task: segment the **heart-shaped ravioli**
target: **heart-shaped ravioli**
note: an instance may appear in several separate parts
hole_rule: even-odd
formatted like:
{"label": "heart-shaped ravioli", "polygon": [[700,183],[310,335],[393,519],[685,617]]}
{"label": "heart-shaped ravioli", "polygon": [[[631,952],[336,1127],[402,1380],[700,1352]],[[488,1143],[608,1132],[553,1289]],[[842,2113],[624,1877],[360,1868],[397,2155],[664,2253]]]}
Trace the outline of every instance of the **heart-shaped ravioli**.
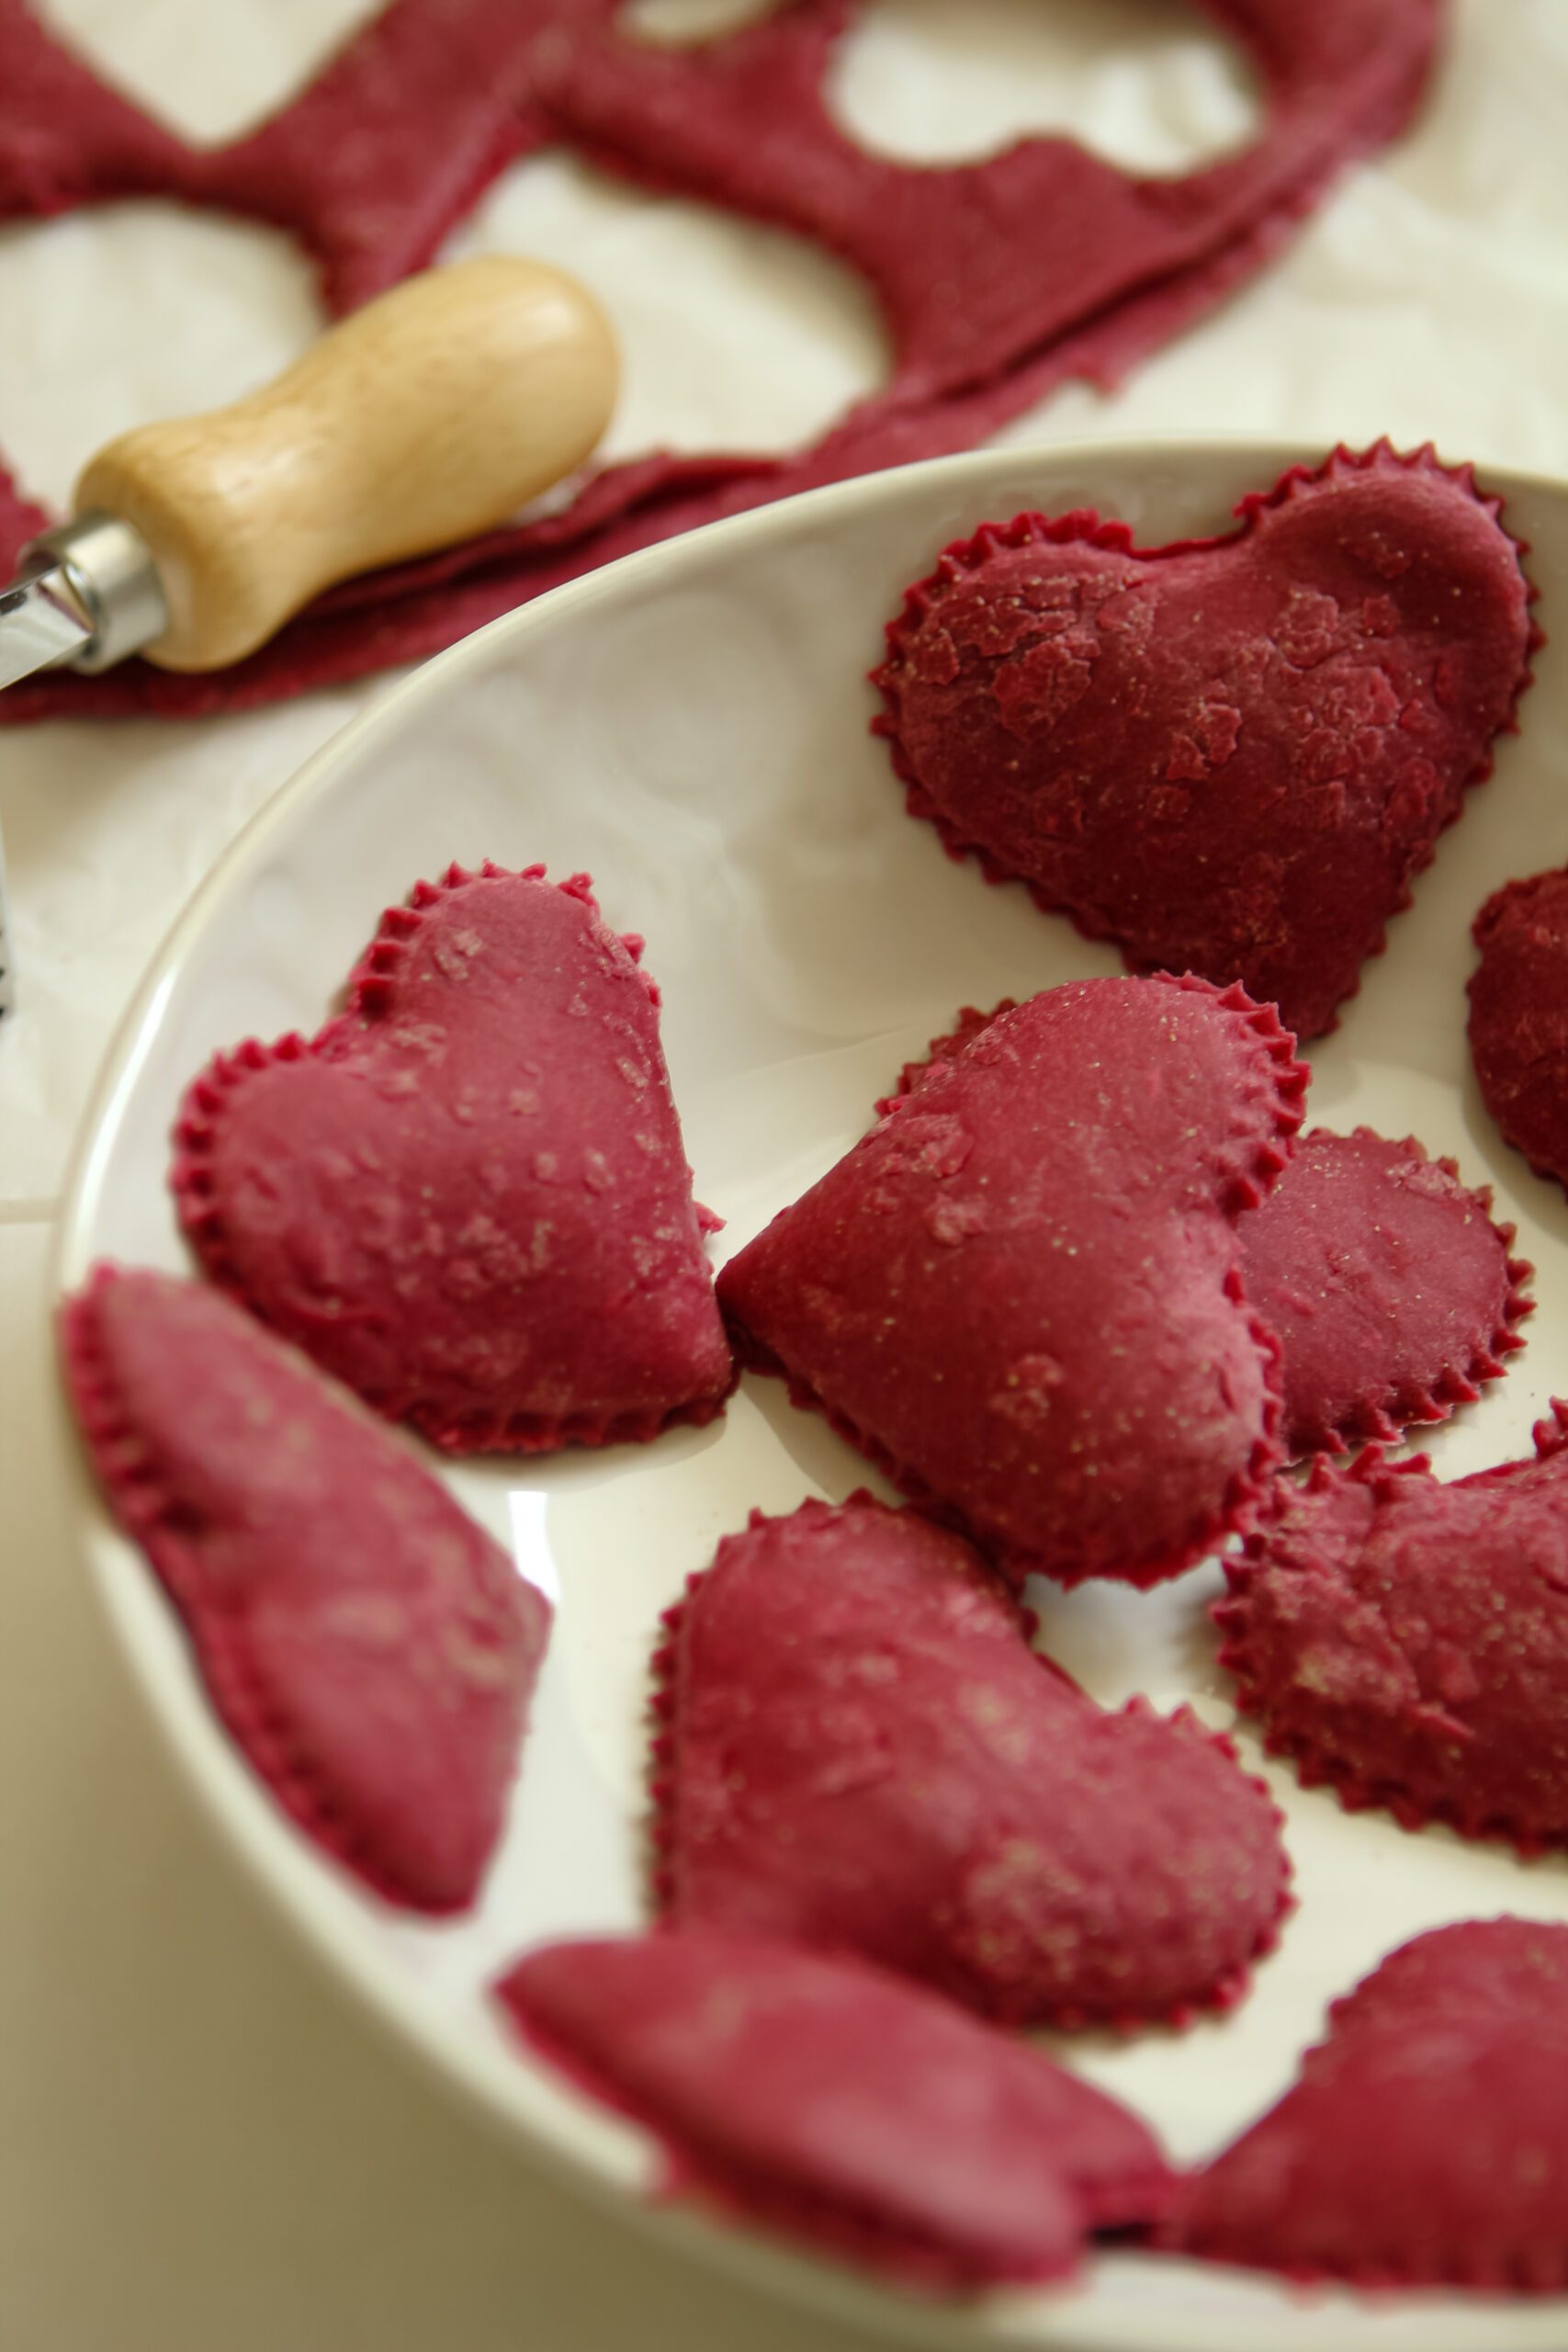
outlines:
{"label": "heart-shaped ravioli", "polygon": [[1110,1714],[1030,1645],[1031,1623],[964,1542],[923,1517],[859,1497],[838,1509],[815,1501],[728,1538],[672,1613],[660,1667],[656,1786],[659,1897],[671,1923],[771,1935],[866,1956],[1008,2022],[1134,2023],[1235,2002],[1253,1958],[1273,1945],[1287,1901],[1288,1865],[1267,1793],[1235,1766],[1233,1750],[1184,1713],[1165,1721],[1141,1701]]}
{"label": "heart-shaped ravioli", "polygon": [[1038,1569],[1065,1582],[1107,1575],[1145,1585],[1186,1568],[1248,1517],[1277,1459],[1276,1345],[1241,1295],[1236,1218],[1277,1175],[1300,1114],[1306,1076],[1271,1012],[1196,979],[1071,982],[945,1040],[864,1139],[722,1270],[718,1295],[744,1363],[787,1374],[795,1400],[814,1404],[908,1492],[941,1511],[1016,1577]]}
{"label": "heart-shaped ravioli", "polygon": [[1282,1347],[1283,1435],[1290,1454],[1344,1450],[1348,1442],[1395,1439],[1407,1423],[1441,1421],[1506,1369],[1503,1358],[1524,1344],[1516,1327],[1532,1306],[1522,1290],[1533,1269],[1509,1255],[1515,1228],[1492,1223],[1490,1192],[1465,1188],[1452,1159],[1431,1160],[1415,1137],[1393,1143],[1362,1127],[1345,1136],[1318,1129],[1298,1139],[1276,1187],[1241,1227],[1243,1277],[1248,1298]]}
{"label": "heart-shaped ravioli", "polygon": [[1398,1950],[1332,2011],[1328,2041],[1305,2055],[1299,2082],[1240,2139],[1189,2183],[1164,2242],[1189,2253],[1272,2268],[1301,2278],[1336,2276],[1367,2286],[1461,2286],[1562,2293],[1568,2276],[1568,1928],[1518,1917],[1439,1928]]}
{"label": "heart-shaped ravioli", "polygon": [[460,1909],[473,1898],[500,1828],[551,1613],[547,1604],[400,1442],[241,1310],[210,1289],[151,1272],[101,1267],[62,1314],[64,1371],[92,1464],[116,1517],[146,1554],[184,1619],[213,1704],[278,1804],[317,1841],[389,1900],[431,1913]]}
{"label": "heart-shaped ravioli", "polygon": [[1512,2015],[1536,2013],[1568,2026],[1568,1926],[1510,1917],[1459,1922],[1421,1935],[1385,1957],[1372,1974],[1331,2005],[1329,2016],[1336,2035],[1390,2016],[1410,2016],[1425,2008],[1503,2021]]}
{"label": "heart-shaped ravioli", "polygon": [[391,910],[352,979],[347,1009],[308,1042],[293,1035],[219,1057],[187,1093],[178,1125],[174,1186],[184,1227],[209,1272],[378,1408],[452,1451],[530,1451],[651,1437],[671,1422],[712,1419],[733,1382],[657,1028],[658,990],[639,967],[640,941],[622,941],[604,925],[583,876],[552,887],[539,866],[514,875],[491,865],[414,888],[407,907]]}
{"label": "heart-shaped ravioli", "polygon": [[1193,969],[1221,984],[1238,979],[1301,1036],[1327,1030],[1469,786],[1488,774],[1492,739],[1510,722],[1534,639],[1517,549],[1468,472],[1443,469],[1427,450],[1401,458],[1382,443],[1360,458],[1337,449],[1316,474],[1293,468],[1270,492],[1243,502],[1240,528],[1226,537],[1140,551],[1125,526],[1089,513],[1022,517],[950,548],[888,628],[888,656],[874,674],[887,707],[875,725],[889,739],[912,813],[933,820],[953,853],[976,852],[994,877],[1021,876],[1044,909],[1066,910],[1089,935],[1115,939],[1134,968]]}
{"label": "heart-shaped ravioli", "polygon": [[1027,2044],[989,2030],[938,1996],[856,1961],[748,1936],[704,1930],[552,1945],[526,1955],[496,1985],[499,1999],[536,2050],[588,2091],[650,2128],[666,2145],[669,2187],[917,2285],[953,2289],[1005,2279],[1060,2278],[1075,2268],[1089,2232],[1148,2222],[1168,2210],[1175,2186],[1151,2132],[1128,2111]]}
{"label": "heart-shaped ravioli", "polygon": [[1246,1556],[1225,1561],[1231,1594],[1213,1612],[1226,1635],[1220,1658],[1238,1677],[1240,1706],[1262,1718],[1269,1747],[1297,1758],[1303,1782],[1333,1781],[1348,1805],[1386,1804],[1407,1828],[1438,1818],[1470,1835],[1502,1834],[1528,1850],[1568,1838],[1568,1404],[1535,1429],[1536,1454],[1443,1486],[1424,1456],[1392,1464],[1371,1447],[1348,1470],[1319,1460],[1303,1487],[1282,1488],[1278,1519],[1248,1539]]}
{"label": "heart-shaped ravioli", "polygon": [[1521,1152],[1536,1172],[1568,1185],[1568,871],[1552,871],[1509,883],[1485,901],[1472,928],[1481,960],[1469,983],[1469,1036],[1477,1080],[1484,1102],[1505,1139]]}

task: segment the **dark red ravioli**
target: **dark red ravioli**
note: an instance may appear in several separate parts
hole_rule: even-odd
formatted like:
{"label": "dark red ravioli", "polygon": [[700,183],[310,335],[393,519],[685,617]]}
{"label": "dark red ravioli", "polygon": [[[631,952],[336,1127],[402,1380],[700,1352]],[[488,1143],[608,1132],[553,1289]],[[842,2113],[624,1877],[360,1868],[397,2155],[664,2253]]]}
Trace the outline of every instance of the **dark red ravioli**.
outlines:
{"label": "dark red ravioli", "polygon": [[1484,903],[1472,928],[1481,960],[1469,983],[1469,1037],[1475,1073],[1485,1105],[1506,1141],[1521,1152],[1536,1173],[1568,1184],[1568,871],[1553,871],[1507,884]]}
{"label": "dark red ravioli", "polygon": [[1186,2187],[1165,2242],[1187,2252],[1276,2269],[1302,2278],[1337,2277],[1367,2286],[1453,2286],[1563,2293],[1568,2282],[1568,1928],[1512,1917],[1439,1928],[1400,1949],[1331,2011],[1328,2041],[1304,2056],[1300,2080],[1272,2109]]}
{"label": "dark red ravioli", "polygon": [[953,854],[976,853],[992,877],[1021,876],[1044,909],[1066,910],[1089,935],[1116,940],[1134,969],[1196,970],[1221,985],[1236,979],[1303,1037],[1327,1030],[1471,786],[1489,773],[1492,739],[1511,723],[1534,639],[1517,548],[1469,471],[1442,469],[1427,449],[1399,458],[1382,442],[1359,458],[1337,449],[1315,474],[1294,467],[1271,492],[1242,502],[1240,528],[1224,537],[1138,551],[1126,526],[1089,513],[1023,517],[950,547],[888,628],[878,730],[888,737],[911,812],[933,820]]}
{"label": "dark red ravioli", "polygon": [[658,1033],[658,990],[637,966],[642,945],[605,928],[583,876],[552,887],[539,866],[514,875],[491,865],[414,888],[407,906],[389,911],[351,980],[348,1007],[308,1042],[296,1035],[219,1056],[187,1092],[177,1125],[173,1184],[185,1229],[209,1273],[377,1408],[451,1451],[536,1451],[649,1438],[672,1422],[710,1420],[733,1383]]}
{"label": "dark red ravioli", "polygon": [[389,1901],[433,1914],[460,1910],[473,1899],[500,1829],[551,1614],[547,1603],[408,1451],[288,1348],[211,1289],[151,1272],[100,1267],[63,1311],[61,1340],[65,1377],[92,1465],[115,1517],[145,1553],[184,1618],[211,1701],[251,1764],[287,1813],[317,1842]]}
{"label": "dark red ravioli", "polygon": [[1536,1455],[1442,1486],[1425,1457],[1391,1464],[1371,1448],[1348,1470],[1318,1461],[1304,1487],[1281,1490],[1278,1519],[1248,1539],[1245,1556],[1224,1562],[1232,1593],[1213,1612],[1226,1635],[1220,1659],[1239,1678],[1238,1703],[1263,1719],[1269,1747],[1295,1757],[1304,1783],[1333,1781],[1348,1806],[1386,1805],[1407,1828],[1438,1818],[1471,1835],[1504,1835],[1528,1851],[1568,1839],[1568,1404],[1535,1429]]}
{"label": "dark red ravioli", "polygon": [[998,1014],[956,1053],[939,1046],[929,1069],[833,1170],[723,1269],[718,1295],[743,1363],[787,1374],[795,1402],[813,1404],[907,1491],[957,1524],[1014,1578],[1037,1569],[1068,1583],[1099,1575],[1146,1585],[1187,1568],[1248,1518],[1277,1460],[1276,1348],[1240,1294],[1236,1218],[1272,1182],[1300,1117],[1305,1074],[1272,1012],[1200,981],[1160,978],[1073,982]]}
{"label": "dark red ravioli", "polygon": [[494,1988],[532,2047],[586,2090],[650,2129],[665,2146],[667,2188],[863,2263],[904,2283],[948,2290],[1066,2277],[1077,2266],[1090,2232],[1147,2222],[1167,2211],[1175,2187],[1152,2133],[1125,2109],[1025,2043],[989,2030],[940,1997],[849,1957],[831,1958],[754,1937],[697,1929],[671,1935],[558,1943],[525,1955]]}
{"label": "dark red ravioli", "polygon": [[1299,1138],[1278,1184],[1241,1227],[1243,1277],[1248,1299],[1282,1345],[1284,1444],[1292,1457],[1370,1439],[1393,1440],[1407,1423],[1441,1421],[1506,1369],[1503,1358],[1524,1344],[1516,1326],[1533,1306],[1522,1290],[1533,1269],[1509,1256],[1515,1228],[1490,1221],[1491,1192],[1465,1188],[1452,1159],[1431,1160],[1415,1137],[1391,1143],[1363,1126],[1344,1136],[1319,1128]]}
{"label": "dark red ravioli", "polygon": [[1109,1714],[1030,1645],[1031,1623],[964,1541],[909,1510],[892,1511],[863,1496],[837,1509],[811,1500],[785,1519],[753,1518],[690,1586],[661,1654],[655,1790],[660,1903],[675,1926],[752,1932],[863,1954],[1006,2022],[1132,2025],[1233,2004],[1245,1988],[1249,1962],[1276,1941],[1290,1878],[1275,1811],[1260,1785],[1237,1770],[1232,1748],[1184,1711],[1168,1722],[1140,1700]]}
{"label": "dark red ravioli", "polygon": [[[1438,0],[1227,0],[1224,27],[1256,67],[1264,121],[1247,150],[1178,179],[1131,175],[1059,137],[1023,140],[983,163],[935,169],[868,153],[833,120],[822,92],[850,12],[841,0],[795,0],[725,37],[671,50],[633,38],[618,0],[391,0],[280,113],[231,143],[193,150],[102,82],[18,0],[0,0],[0,214],[44,214],[118,198],[164,195],[290,229],[320,264],[328,308],[343,311],[430,260],[486,186],[512,161],[562,141],[613,170],[801,234],[856,267],[876,296],[891,344],[889,380],[809,451],[779,458],[652,456],[592,476],[569,508],[333,591],[253,659],[216,676],[175,675],[135,662],[96,680],[53,673],[0,697],[0,724],[70,711],[187,713],[249,705],[428,653],[536,594],[631,548],[817,483],[968,447],[1069,379],[1111,383],[1268,263],[1352,159],[1398,134],[1420,95],[1440,31]],[[42,519],[0,467],[0,566]]]}

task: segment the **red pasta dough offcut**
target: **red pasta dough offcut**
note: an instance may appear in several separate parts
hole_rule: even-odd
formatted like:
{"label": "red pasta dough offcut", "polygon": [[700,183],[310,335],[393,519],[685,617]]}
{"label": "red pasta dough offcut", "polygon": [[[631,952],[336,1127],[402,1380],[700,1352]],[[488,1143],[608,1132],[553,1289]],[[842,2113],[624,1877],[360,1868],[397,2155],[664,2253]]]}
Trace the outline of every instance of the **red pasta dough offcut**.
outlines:
{"label": "red pasta dough offcut", "polygon": [[213,1705],[278,1804],[317,1842],[389,1901],[433,1914],[459,1910],[473,1899],[499,1831],[551,1618],[548,1604],[409,1452],[289,1349],[211,1289],[152,1272],[102,1267],[62,1311],[61,1340],[65,1376],[91,1463],[114,1515],[148,1557],[183,1617]]}
{"label": "red pasta dough offcut", "polygon": [[1186,2186],[1162,2242],[1188,2253],[1276,2269],[1298,2278],[1337,2278],[1368,2287],[1461,2287],[1563,2293],[1568,2278],[1568,1928],[1516,1917],[1439,1928],[1400,1949],[1331,2011],[1327,2041],[1305,2055],[1299,2080],[1278,2104]]}
{"label": "red pasta dough offcut", "polygon": [[1069,1583],[1100,1575],[1145,1585],[1183,1570],[1250,1517],[1277,1460],[1276,1346],[1241,1295],[1236,1220],[1276,1177],[1300,1114],[1306,1076],[1271,1011],[1192,978],[1072,982],[994,1016],[959,1052],[938,1049],[929,1069],[833,1170],[723,1269],[718,1295],[744,1363],[787,1375],[795,1402],[813,1404],[908,1493],[953,1521],[1016,1579],[1036,1569]]}
{"label": "red pasta dough offcut", "polygon": [[1431,1160],[1415,1137],[1391,1143],[1364,1126],[1345,1136],[1319,1129],[1299,1138],[1271,1194],[1241,1223],[1243,1278],[1249,1300],[1282,1346],[1284,1443],[1290,1454],[1345,1450],[1348,1442],[1396,1439],[1406,1423],[1440,1421],[1506,1369],[1503,1358],[1524,1344],[1517,1324],[1533,1306],[1522,1290],[1533,1269],[1509,1255],[1515,1228],[1492,1223],[1490,1191],[1465,1189],[1452,1159]]}
{"label": "red pasta dough offcut", "polygon": [[917,1514],[858,1497],[838,1509],[811,1500],[783,1520],[753,1515],[665,1621],[655,1785],[660,1900],[674,1925],[775,1935],[827,1951],[854,1951],[1009,2023],[1181,2023],[1198,2007],[1230,2007],[1245,1989],[1250,1962],[1273,1945],[1288,1902],[1289,1868],[1269,1796],[1186,1710],[1164,1721],[1142,1700],[1108,1713],[1030,1645],[1031,1623],[964,1542]]}
{"label": "red pasta dough offcut", "polygon": [[1303,1783],[1333,1782],[1347,1806],[1386,1805],[1407,1829],[1441,1819],[1469,1835],[1502,1834],[1528,1851],[1568,1840],[1568,1404],[1535,1428],[1536,1454],[1443,1486],[1424,1456],[1393,1464],[1371,1447],[1348,1470],[1319,1460],[1304,1487],[1281,1490],[1278,1516],[1224,1565],[1232,1593],[1213,1612],[1225,1635],[1220,1659],[1238,1677],[1238,1704],[1263,1720],[1269,1747],[1296,1758]]}
{"label": "red pasta dough offcut", "polygon": [[779,1941],[708,1930],[560,1943],[528,1953],[496,1984],[496,1995],[533,2048],[585,2090],[650,2129],[665,2147],[667,2189],[870,2266],[907,2285],[949,2290],[1070,2275],[1092,2231],[1146,2222],[1168,2210],[1174,2186],[1153,2135],[1128,2111],[1032,2048],[983,2027],[952,2004],[852,1958],[828,1958]]}
{"label": "red pasta dough offcut", "polygon": [[1428,448],[1401,458],[1382,442],[1359,458],[1337,449],[1315,474],[1295,467],[1270,492],[1242,502],[1240,528],[1226,537],[1139,551],[1126,526],[1089,513],[1023,517],[951,546],[887,628],[888,656],[874,675],[886,706],[874,727],[888,738],[911,813],[932,820],[952,854],[976,854],[991,878],[1021,877],[1043,910],[1065,910],[1088,935],[1116,940],[1134,969],[1196,970],[1219,985],[1236,980],[1303,1037],[1327,1030],[1471,786],[1489,773],[1492,739],[1511,723],[1535,639],[1517,549],[1468,470],[1440,468]]}
{"label": "red pasta dough offcut", "polygon": [[539,1450],[650,1438],[675,1421],[706,1422],[718,1412],[733,1381],[658,1034],[656,989],[638,966],[642,942],[620,940],[603,924],[584,876],[553,887],[538,866],[513,875],[491,865],[415,888],[406,907],[391,910],[351,980],[348,1008],[308,1042],[296,1035],[219,1057],[187,1093],[178,1124],[173,1185],[186,1230],[209,1273],[378,1408],[453,1452]]}
{"label": "red pasta dough offcut", "polygon": [[1472,928],[1481,960],[1469,983],[1469,1036],[1474,1069],[1483,1101],[1506,1140],[1522,1153],[1535,1172],[1568,1185],[1568,872],[1550,872],[1507,884],[1484,903]]}
{"label": "red pasta dough offcut", "polygon": [[[190,713],[252,704],[425,654],[563,580],[637,547],[816,483],[969,446],[1069,378],[1109,384],[1271,259],[1350,160],[1398,134],[1420,95],[1439,32],[1438,0],[1228,0],[1224,28],[1257,66],[1263,120],[1254,143],[1216,164],[1169,180],[1122,171],[1065,138],[1025,139],[981,164],[931,168],[867,153],[831,119],[823,85],[850,11],[841,0],[798,0],[716,40],[675,51],[638,41],[622,19],[621,0],[391,0],[280,113],[231,144],[195,151],[105,85],[18,0],[0,0],[0,214],[44,214],[125,196],[164,195],[289,228],[320,263],[329,308],[345,310],[429,260],[483,189],[510,161],[561,141],[611,169],[800,234],[851,263],[873,287],[893,345],[888,382],[807,452],[784,458],[651,456],[591,477],[569,509],[332,592],[253,659],[216,676],[177,676],[136,662],[96,680],[53,673],[0,697],[0,724],[72,711]],[[0,466],[0,564],[38,524],[37,512]]]}

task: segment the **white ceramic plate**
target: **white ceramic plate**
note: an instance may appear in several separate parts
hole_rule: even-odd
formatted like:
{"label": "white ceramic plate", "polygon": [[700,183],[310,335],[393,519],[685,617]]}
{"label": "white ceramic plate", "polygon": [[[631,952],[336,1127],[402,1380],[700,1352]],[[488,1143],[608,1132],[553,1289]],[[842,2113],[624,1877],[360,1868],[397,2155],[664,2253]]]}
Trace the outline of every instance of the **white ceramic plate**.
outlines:
{"label": "white ceramic plate", "polygon": [[[1120,967],[1115,956],[944,856],[931,827],[911,821],[868,724],[882,621],[945,541],[987,518],[1091,504],[1128,519],[1143,545],[1224,527],[1236,498],[1314,450],[1171,443],[986,454],[873,478],[766,510],[629,560],[491,627],[415,674],[344,731],[265,810],[208,882],[164,951],[112,1053],[81,1151],[63,1226],[59,1280],[73,1287],[96,1257],[184,1266],[165,1186],[170,1117],[186,1081],[216,1046],[318,1023],[384,907],[455,859],[591,870],[610,922],[642,931],[665,996],[664,1037],[700,1194],[730,1220],[720,1247],[738,1247],[840,1154],[904,1058],[968,1004]],[[544,1937],[637,1923],[647,1665],[660,1611],[753,1504],[776,1511],[867,1482],[865,1464],[772,1383],[747,1384],[721,1425],[640,1448],[452,1470],[451,1486],[559,1603],[553,1643],[508,1834],[475,1915],[446,1926],[400,1918],[357,1892],[285,1824],[216,1725],[162,1592],[82,1484],[84,1544],[138,1679],[222,1831],[318,1949],[402,2038],[526,2143],[634,2209],[654,2169],[649,2146],[517,2056],[484,2002],[484,1984],[515,1952]],[[1516,1369],[1435,1441],[1446,1475],[1518,1454],[1552,1389],[1568,1390],[1568,1208],[1499,1142],[1472,1083],[1462,1028],[1471,917],[1484,894],[1508,876],[1568,860],[1568,659],[1548,648],[1522,720],[1314,1068],[1313,1116],[1416,1135],[1495,1187],[1537,1267],[1540,1310]],[[1239,2013],[1181,2033],[1074,2041],[1074,2061],[1145,2112],[1184,2160],[1217,2148],[1283,2088],[1331,1997],[1418,1928],[1507,1909],[1568,1921],[1568,1868],[1340,1809],[1275,1769],[1302,1905]],[[678,2215],[662,2225],[774,2286],[926,2344],[1051,2346],[1058,2352],[1506,2352],[1568,2342],[1565,2304],[1295,2297],[1263,2278],[1125,2255],[1100,2260],[1082,2290],[931,2311],[822,2266]],[[1046,1645],[1107,1703],[1140,1690],[1231,1720],[1204,1614],[1213,1569],[1147,1597],[1107,1589],[1041,1595]],[[1568,492],[1496,475],[1540,588],[1540,617],[1568,642]]]}

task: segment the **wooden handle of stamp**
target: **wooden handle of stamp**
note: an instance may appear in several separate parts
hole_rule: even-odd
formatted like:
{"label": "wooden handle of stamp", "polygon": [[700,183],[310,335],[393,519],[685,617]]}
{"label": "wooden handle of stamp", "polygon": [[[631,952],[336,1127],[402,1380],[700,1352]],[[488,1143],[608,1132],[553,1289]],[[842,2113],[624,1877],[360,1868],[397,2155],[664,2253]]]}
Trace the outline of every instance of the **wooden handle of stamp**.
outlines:
{"label": "wooden handle of stamp", "polygon": [[146,658],[175,671],[209,670],[243,659],[327,585],[494,527],[588,457],[610,419],[618,384],[618,355],[609,325],[591,295],[572,278],[536,261],[496,255],[428,272],[398,287],[337,325],[273,384],[222,411],[141,427],[115,440],[89,463],[74,492],[77,512],[102,509],[130,523],[149,544],[171,616],[165,634],[143,649]]}

